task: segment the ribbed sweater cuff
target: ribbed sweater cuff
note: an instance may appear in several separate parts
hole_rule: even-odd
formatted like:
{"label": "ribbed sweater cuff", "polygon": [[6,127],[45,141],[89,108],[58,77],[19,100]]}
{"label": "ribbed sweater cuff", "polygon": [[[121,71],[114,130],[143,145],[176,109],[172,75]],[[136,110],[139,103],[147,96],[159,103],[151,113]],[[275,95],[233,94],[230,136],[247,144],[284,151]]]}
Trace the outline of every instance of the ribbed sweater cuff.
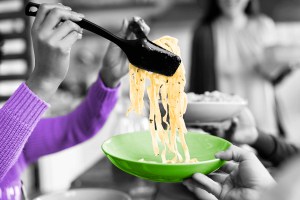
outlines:
{"label": "ribbed sweater cuff", "polygon": [[49,104],[48,104],[42,100],[35,94],[29,89],[25,83],[22,83],[19,87],[9,99],[5,104],[3,107],[3,111],[7,113],[6,114],[10,115],[10,117],[23,123],[30,128],[36,125],[36,124],[42,116],[43,114],[49,106]]}
{"label": "ribbed sweater cuff", "polygon": [[102,102],[106,101],[110,102],[111,100],[111,103],[115,103],[117,99],[118,93],[120,87],[120,83],[117,87],[113,88],[110,88],[106,86],[105,85],[99,76],[97,80],[92,86],[90,90],[90,93],[91,91],[93,97],[90,99],[95,100],[98,102]]}
{"label": "ribbed sweater cuff", "polygon": [[260,155],[261,156],[264,158],[269,158],[275,152],[276,148],[276,144],[272,135],[260,132],[257,141],[251,146],[256,149]]}

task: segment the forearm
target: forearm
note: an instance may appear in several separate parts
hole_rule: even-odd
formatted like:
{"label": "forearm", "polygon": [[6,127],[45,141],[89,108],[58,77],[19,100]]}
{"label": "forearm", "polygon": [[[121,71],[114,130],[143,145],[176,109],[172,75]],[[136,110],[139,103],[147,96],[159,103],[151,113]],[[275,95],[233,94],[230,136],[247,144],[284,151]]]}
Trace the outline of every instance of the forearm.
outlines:
{"label": "forearm", "polygon": [[288,143],[284,140],[268,134],[262,133],[260,133],[258,138],[256,142],[252,145],[258,152],[258,153],[262,158],[267,160],[271,162],[276,166],[280,165],[282,163],[287,159],[299,152],[299,149],[295,146],[289,143]]}
{"label": "forearm", "polygon": [[81,104],[72,112],[64,116],[53,118],[43,119],[37,126],[25,147],[25,152],[28,162],[34,162],[41,156],[57,152],[73,146],[87,140],[93,136],[99,131],[106,121],[110,113],[114,107],[117,101],[117,96],[118,88],[112,89],[106,88],[101,80],[97,80],[90,88],[87,96]]}
{"label": "forearm", "polygon": [[0,180],[4,177],[7,172],[15,163],[19,157],[28,139],[42,115],[48,107],[46,103],[40,99],[23,83],[10,98],[3,107],[0,111]]}

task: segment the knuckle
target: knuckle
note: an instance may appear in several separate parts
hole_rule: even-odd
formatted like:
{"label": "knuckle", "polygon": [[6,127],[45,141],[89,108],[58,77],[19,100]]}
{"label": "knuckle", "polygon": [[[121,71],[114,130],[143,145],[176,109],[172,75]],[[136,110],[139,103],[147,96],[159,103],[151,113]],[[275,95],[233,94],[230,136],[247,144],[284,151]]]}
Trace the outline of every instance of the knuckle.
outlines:
{"label": "knuckle", "polygon": [[73,37],[75,37],[80,38],[80,34],[78,32],[74,31],[71,32],[73,33],[71,33]]}
{"label": "knuckle", "polygon": [[64,45],[58,45],[56,48],[59,53],[63,55],[68,54],[69,50],[69,48]]}
{"label": "knuckle", "polygon": [[43,11],[47,9],[48,5],[44,3],[42,4],[40,4],[39,10],[43,10]]}
{"label": "knuckle", "polygon": [[50,12],[50,14],[54,16],[58,16],[60,13],[60,9],[58,8],[53,8]]}
{"label": "knuckle", "polygon": [[51,8],[50,4],[46,3],[42,3],[44,4],[41,4],[38,10],[38,11],[43,12],[45,13],[46,11],[51,9]]}
{"label": "knuckle", "polygon": [[50,39],[49,39],[45,41],[48,45],[50,47],[53,49],[57,48],[56,42],[54,40]]}
{"label": "knuckle", "polygon": [[36,38],[37,36],[38,41],[45,41],[45,35],[42,33],[37,33]]}
{"label": "knuckle", "polygon": [[78,13],[73,11],[70,11],[70,16],[73,17],[77,17],[78,15]]}
{"label": "knuckle", "polygon": [[67,24],[65,25],[71,28],[75,25],[72,21],[68,20],[67,20],[63,23]]}
{"label": "knuckle", "polygon": [[76,24],[73,22],[69,20],[68,21],[67,19],[68,23],[67,25],[68,25],[70,29],[75,30],[80,30],[80,27]]}

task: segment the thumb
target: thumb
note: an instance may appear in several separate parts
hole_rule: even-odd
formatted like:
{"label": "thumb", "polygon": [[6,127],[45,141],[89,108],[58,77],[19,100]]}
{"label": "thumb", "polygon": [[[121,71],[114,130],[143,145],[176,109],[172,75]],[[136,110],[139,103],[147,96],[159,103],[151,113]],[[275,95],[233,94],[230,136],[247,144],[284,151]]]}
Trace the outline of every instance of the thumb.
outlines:
{"label": "thumb", "polygon": [[[109,42],[108,49],[107,47],[106,55],[109,55],[104,57],[107,59],[110,59],[108,58],[113,57],[114,60],[116,55],[118,57],[122,55],[123,55],[123,53],[120,48],[119,46],[112,42]],[[128,30],[128,23],[129,23],[127,19],[123,19],[122,26],[118,34],[118,36],[122,38],[126,38],[128,34],[127,32]]]}
{"label": "thumb", "polygon": [[236,162],[240,162],[253,159],[255,156],[253,153],[241,148],[234,145],[231,145],[226,151],[220,152],[215,155],[215,157],[223,160],[230,161],[232,160]]}
{"label": "thumb", "polygon": [[239,118],[240,124],[245,125],[251,126],[255,127],[256,125],[254,117],[249,108],[247,108],[243,109],[243,110],[239,116]]}
{"label": "thumb", "polygon": [[121,38],[126,39],[128,38],[126,37],[128,37],[130,33],[128,29],[129,21],[127,19],[123,19],[122,24],[121,30],[120,30],[118,34]]}

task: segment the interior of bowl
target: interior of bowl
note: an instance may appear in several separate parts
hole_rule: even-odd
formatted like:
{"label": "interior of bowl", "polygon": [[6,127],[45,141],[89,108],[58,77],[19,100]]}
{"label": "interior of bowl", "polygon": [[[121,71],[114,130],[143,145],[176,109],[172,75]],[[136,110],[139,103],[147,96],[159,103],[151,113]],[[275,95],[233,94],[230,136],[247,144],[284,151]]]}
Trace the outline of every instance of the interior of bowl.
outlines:
{"label": "interior of bowl", "polygon": [[[112,163],[122,170],[130,174],[137,176],[141,178],[159,182],[180,182],[187,178],[191,177],[195,173],[200,172],[198,173],[208,174],[216,170],[224,164],[224,161],[215,158],[215,153],[225,150],[231,145],[228,141],[217,137],[206,134],[194,132],[188,132],[185,136],[188,147],[190,152],[191,158],[195,158],[199,161],[195,163],[178,163],[172,164],[166,163],[162,163],[160,156],[155,156],[152,147],[151,135],[149,131],[145,131],[141,132],[137,132],[118,135],[114,136],[105,142],[102,146],[103,151]],[[181,145],[178,140],[177,143],[178,149],[182,156],[184,156]],[[168,153],[166,158],[171,159],[175,155]],[[161,145],[159,149],[162,149]]]}
{"label": "interior of bowl", "polygon": [[[146,131],[142,132],[137,132],[118,135],[111,138],[102,145],[104,152],[112,156],[131,161],[136,162],[140,162],[139,160],[143,159],[146,161],[155,162],[159,164],[162,164],[160,156],[155,156],[153,151],[151,137],[150,132]],[[227,148],[230,143],[224,139],[213,136],[206,134],[194,132],[188,132],[185,136],[186,141],[189,148],[191,158],[197,158],[198,161],[201,162],[215,159],[214,154]],[[183,155],[183,151],[181,145],[177,139],[177,145],[180,153]],[[171,159],[174,155],[169,152],[167,154],[167,158]],[[161,150],[162,148],[161,144],[160,146]]]}

